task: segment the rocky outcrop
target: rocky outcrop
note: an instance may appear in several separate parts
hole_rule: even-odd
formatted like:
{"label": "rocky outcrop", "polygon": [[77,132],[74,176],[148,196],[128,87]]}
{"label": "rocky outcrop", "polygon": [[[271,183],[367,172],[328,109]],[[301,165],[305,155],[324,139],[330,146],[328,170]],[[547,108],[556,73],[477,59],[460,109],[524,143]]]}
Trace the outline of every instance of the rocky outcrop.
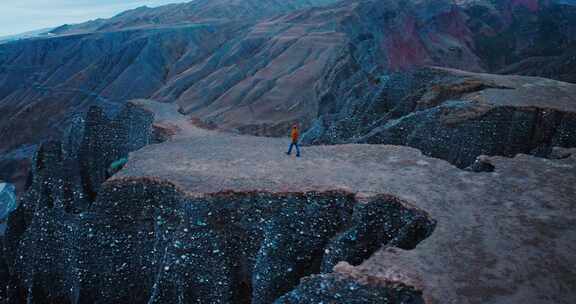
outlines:
{"label": "rocky outcrop", "polygon": [[73,126],[69,135],[69,140],[73,142],[80,142],[80,146],[72,144],[67,152],[72,158],[78,158],[80,173],[83,179],[84,192],[94,197],[102,183],[109,177],[108,169],[113,162],[127,157],[128,153],[139,149],[150,143],[152,139],[152,132],[151,127],[153,120],[152,114],[129,103],[113,120],[108,121],[101,109],[96,107],[91,108],[82,127]]}
{"label": "rocky outcrop", "polygon": [[[66,142],[48,142],[41,145],[34,158],[31,187],[21,200],[22,205],[10,219],[1,269],[6,287],[2,297],[12,303],[34,302],[51,303],[118,303],[122,302],[143,303],[205,302],[226,303],[271,303],[297,286],[300,278],[320,272],[330,273],[337,262],[344,261],[357,265],[385,244],[407,249],[413,248],[432,233],[436,224],[426,213],[408,206],[405,202],[390,196],[378,196],[360,203],[353,194],[342,191],[277,193],[264,191],[226,192],[198,195],[188,194],[170,182],[148,178],[117,178],[106,183],[106,169],[112,161],[146,145],[151,137],[152,113],[135,104],[130,104],[111,121],[97,108],[91,108],[84,119],[77,119],[70,129]],[[114,288],[120,284],[128,288]]]}
{"label": "rocky outcrop", "polygon": [[[169,181],[193,196],[208,197],[232,190],[237,194],[255,193],[324,193],[336,191],[355,194],[356,205],[350,223],[358,223],[331,239],[324,254],[328,258],[320,264],[320,273],[343,258],[356,267],[337,265],[334,270],[300,283],[277,300],[311,302],[322,300],[348,303],[397,295],[396,285],[410,299],[424,298],[427,303],[477,303],[488,302],[525,303],[537,298],[543,303],[570,303],[574,301],[572,265],[575,261],[571,250],[574,216],[570,211],[574,204],[575,161],[573,149],[554,149],[554,160],[520,154],[512,158],[483,156],[479,159],[494,166],[495,171],[479,173],[461,170],[440,159],[425,157],[417,150],[408,147],[360,144],[304,147],[301,158],[288,157],[283,153],[289,141],[282,139],[245,136],[196,129],[188,122],[188,127],[174,115],[168,115],[159,104],[151,107],[179,125],[181,131],[173,139],[158,145],[150,145],[132,154],[126,167],[110,181],[116,183],[155,176],[162,181]],[[378,220],[396,212],[393,201],[401,202],[409,210],[425,210],[437,223],[433,233],[411,251],[413,242],[396,241],[378,232],[390,222]],[[363,236],[365,232],[388,240],[387,245],[371,254],[362,250],[378,247]],[[367,203],[383,194],[392,200],[381,208]],[[405,226],[407,231],[426,231],[417,218],[412,216],[412,224]],[[306,226],[293,216],[289,222],[297,231]],[[221,201],[222,208],[241,209],[239,200],[234,205]],[[281,238],[272,240],[279,245],[284,244],[285,230],[277,230]],[[399,229],[393,235],[407,235],[403,240],[419,239]],[[280,277],[286,277],[282,267],[274,268]],[[341,273],[353,279],[336,282]],[[276,255],[268,259],[271,263],[280,258]],[[513,87],[513,83],[500,83],[506,87]],[[301,244],[297,240],[289,239],[291,244]],[[518,284],[534,280],[537,284]],[[224,215],[214,214],[218,218],[230,218]],[[238,218],[238,213],[231,212],[234,218]]]}
{"label": "rocky outcrop", "polygon": [[[407,249],[413,248],[432,233],[436,224],[427,214],[392,196],[376,196],[365,201],[358,201],[353,194],[342,191],[310,192],[276,192],[258,191],[206,193],[202,195],[187,193],[170,182],[149,178],[117,178],[104,184],[103,172],[110,160],[145,145],[150,138],[152,113],[131,104],[110,122],[98,108],[93,108],[70,129],[66,143],[48,142],[41,145],[34,158],[31,187],[21,200],[21,207],[10,218],[1,270],[6,285],[1,298],[12,303],[36,302],[49,303],[116,303],[129,301],[133,303],[213,302],[222,303],[271,303],[297,286],[300,278],[320,272],[330,273],[337,262],[344,261],[357,265],[385,244]],[[114,288],[120,284],[128,288]]]}
{"label": "rocky outcrop", "polygon": [[[374,243],[374,247],[366,247],[363,256],[350,255],[341,258],[358,262],[392,239],[386,235],[402,237],[406,247],[414,246],[432,232],[435,222],[419,211],[412,211],[387,198],[376,199],[367,205],[386,210],[379,214],[371,214],[375,221],[388,222],[387,226],[352,221],[357,203],[352,195],[338,192],[328,193],[217,193],[201,197],[189,197],[169,183],[151,180],[118,179],[105,186],[89,214],[84,229],[88,229],[84,250],[91,253],[82,264],[87,266],[80,288],[81,302],[89,304],[93,301],[120,302],[130,299],[135,303],[173,303],[179,299],[188,302],[241,303],[270,303],[296,286],[300,278],[321,271],[321,265],[329,263],[336,252],[347,251],[347,247],[354,246],[355,240],[345,242],[331,241],[341,234],[348,234],[355,230],[361,242]],[[410,224],[421,215],[426,217],[426,221],[414,226]],[[396,232],[401,230],[411,230],[411,238]],[[131,288],[119,290],[113,287],[119,284]],[[405,212],[404,217],[397,217],[399,213]]]}
{"label": "rocky outcrop", "polygon": [[[21,294],[34,292],[35,297],[29,297],[30,301],[64,302],[68,299],[62,291],[71,287],[67,278],[74,269],[62,267],[59,261],[70,261],[74,254],[74,240],[67,238],[75,235],[67,233],[75,230],[73,223],[66,221],[69,217],[67,213],[72,213],[80,208],[84,202],[79,191],[79,184],[75,184],[70,175],[73,170],[66,170],[60,142],[50,142],[42,145],[36,155],[34,163],[34,180],[29,190],[21,200],[21,206],[15,214],[10,217],[6,238],[6,255],[10,273],[9,299],[14,300]],[[31,261],[26,265],[22,264],[24,260]]]}
{"label": "rocky outcrop", "polygon": [[54,141],[43,143],[36,153],[33,161],[31,186],[20,200],[21,207],[10,217],[5,242],[4,258],[10,271],[10,277],[3,282],[8,282],[8,293],[2,296],[13,303],[19,303],[26,300],[47,303],[76,303],[79,277],[79,257],[81,253],[78,249],[80,240],[79,219],[94,200],[93,194],[108,177],[104,175],[110,164],[119,157],[126,157],[128,153],[147,144],[151,138],[152,114],[129,104],[115,118],[110,121],[104,116],[99,108],[93,107],[84,118],[79,117],[71,128],[65,144]]}
{"label": "rocky outcrop", "polygon": [[[43,299],[45,303],[133,302],[140,303],[206,302],[225,303],[284,303],[388,301],[392,303],[476,303],[479,297],[515,303],[515,297],[548,298],[550,303],[563,303],[559,299],[573,300],[573,295],[559,288],[550,293],[550,285],[572,287],[570,267],[574,261],[570,249],[572,213],[566,211],[573,206],[574,160],[570,149],[561,155],[569,155],[557,160],[520,156],[513,159],[485,157],[499,172],[479,174],[460,170],[443,161],[423,156],[417,150],[404,147],[375,145],[316,146],[305,148],[302,159],[293,159],[282,153],[285,142],[281,139],[253,137],[195,129],[190,121],[176,119],[181,133],[166,142],[147,146],[131,154],[127,166],[100,187],[95,200],[77,212],[66,211],[57,200],[51,205],[49,199],[59,186],[59,181],[46,176],[47,187],[31,186],[44,192],[34,212],[21,207],[11,219],[7,242],[10,274],[9,298],[14,302]],[[54,168],[49,160],[59,160],[59,150],[47,145],[37,157],[46,168]],[[537,287],[515,283],[535,272],[539,274]],[[158,105],[148,108],[158,110],[163,118],[178,116]]]}
{"label": "rocky outcrop", "polygon": [[418,70],[408,75],[403,73],[389,79],[385,89],[376,97],[350,109],[345,108],[335,113],[326,115],[316,122],[315,126],[304,137],[304,141],[310,143],[336,143],[355,142],[359,143],[405,145],[420,149],[427,155],[444,159],[461,168],[469,167],[479,155],[499,155],[511,157],[520,153],[547,156],[554,146],[576,147],[576,112],[575,103],[576,85],[538,78],[477,74],[448,69],[430,68]]}
{"label": "rocky outcrop", "polygon": [[[106,184],[95,202],[81,214],[70,213],[60,206],[40,200],[22,235],[16,236],[15,221],[11,222],[9,247],[19,257],[9,256],[13,276],[19,291],[11,295],[17,304],[27,299],[39,299],[45,303],[115,303],[127,301],[134,303],[172,303],[182,300],[188,302],[242,303],[270,303],[296,286],[300,278],[322,270],[331,271],[333,261],[346,260],[357,264],[388,242],[410,249],[431,234],[436,223],[424,213],[407,207],[392,197],[376,198],[365,205],[355,202],[353,195],[345,193],[224,193],[192,198],[169,183],[144,179],[122,179]],[[54,189],[60,185],[49,183]],[[120,284],[128,288],[114,288]]]}

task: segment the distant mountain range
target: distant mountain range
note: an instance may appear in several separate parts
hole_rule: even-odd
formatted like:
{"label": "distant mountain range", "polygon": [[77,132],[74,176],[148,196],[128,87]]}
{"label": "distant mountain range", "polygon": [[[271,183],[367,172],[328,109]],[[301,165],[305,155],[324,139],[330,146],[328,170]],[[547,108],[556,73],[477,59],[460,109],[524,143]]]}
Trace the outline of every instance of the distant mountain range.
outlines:
{"label": "distant mountain range", "polygon": [[45,28],[43,29],[42,29],[31,31],[26,32],[14,35],[0,36],[0,43],[4,43],[17,40],[36,38],[43,37],[47,37],[51,36],[50,31],[54,28]]}

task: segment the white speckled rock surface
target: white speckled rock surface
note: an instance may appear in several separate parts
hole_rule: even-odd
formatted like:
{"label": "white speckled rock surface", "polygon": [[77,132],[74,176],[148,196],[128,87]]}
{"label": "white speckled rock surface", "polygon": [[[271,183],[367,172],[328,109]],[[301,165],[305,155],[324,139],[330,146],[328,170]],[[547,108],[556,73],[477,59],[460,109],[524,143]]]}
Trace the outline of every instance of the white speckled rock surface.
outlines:
{"label": "white speckled rock surface", "polygon": [[[190,193],[199,195],[230,190],[238,191],[261,190],[277,192],[342,189],[356,193],[359,199],[386,192],[406,200],[429,213],[439,223],[433,235],[414,250],[383,249],[361,265],[358,271],[385,278],[398,271],[397,277],[410,276],[410,282],[420,282],[429,303],[574,303],[576,299],[576,270],[576,229],[576,150],[568,159],[552,160],[520,155],[512,159],[498,157],[488,158],[496,168],[494,173],[474,173],[461,170],[441,160],[425,157],[417,150],[404,147],[377,145],[316,146],[304,149],[302,159],[286,156],[287,140],[244,136],[197,129],[164,107],[164,115],[184,129],[170,141],[147,147],[131,154],[128,166],[115,178],[151,176],[171,181]],[[162,107],[150,103],[149,108],[159,112]]]}

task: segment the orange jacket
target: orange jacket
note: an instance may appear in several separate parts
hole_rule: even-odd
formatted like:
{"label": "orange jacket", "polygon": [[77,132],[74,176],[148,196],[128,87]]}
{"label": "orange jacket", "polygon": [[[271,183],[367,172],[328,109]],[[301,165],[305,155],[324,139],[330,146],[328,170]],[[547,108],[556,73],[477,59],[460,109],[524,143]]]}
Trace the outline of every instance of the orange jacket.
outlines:
{"label": "orange jacket", "polygon": [[298,142],[299,138],[299,132],[298,128],[294,127],[293,129],[292,127],[291,136],[292,142],[294,143]]}

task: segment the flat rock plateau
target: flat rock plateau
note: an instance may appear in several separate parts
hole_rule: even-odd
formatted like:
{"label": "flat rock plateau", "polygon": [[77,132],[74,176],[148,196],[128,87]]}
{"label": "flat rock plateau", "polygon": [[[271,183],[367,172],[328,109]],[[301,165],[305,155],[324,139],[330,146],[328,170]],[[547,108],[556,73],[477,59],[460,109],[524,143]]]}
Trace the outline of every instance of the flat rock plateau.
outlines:
{"label": "flat rock plateau", "polygon": [[[575,209],[576,187],[576,150],[565,151],[570,157],[554,160],[521,155],[512,158],[496,157],[486,158],[496,169],[490,173],[477,173],[460,170],[445,161],[424,156],[420,151],[406,147],[379,145],[352,145],[314,146],[303,149],[303,159],[285,156],[287,140],[238,135],[192,128],[168,142],[149,146],[131,154],[129,164],[110,182],[151,177],[171,182],[192,196],[234,191],[245,192],[262,191],[274,193],[321,191],[343,191],[352,193],[362,202],[382,194],[391,195],[418,209],[425,211],[438,223],[432,235],[411,251],[385,247],[356,268],[337,267],[337,271],[393,281],[399,280],[423,290],[427,303],[570,303],[574,301],[575,271],[571,266],[576,260],[574,253],[576,233],[572,228],[576,221]],[[186,123],[175,114],[168,121]]]}

